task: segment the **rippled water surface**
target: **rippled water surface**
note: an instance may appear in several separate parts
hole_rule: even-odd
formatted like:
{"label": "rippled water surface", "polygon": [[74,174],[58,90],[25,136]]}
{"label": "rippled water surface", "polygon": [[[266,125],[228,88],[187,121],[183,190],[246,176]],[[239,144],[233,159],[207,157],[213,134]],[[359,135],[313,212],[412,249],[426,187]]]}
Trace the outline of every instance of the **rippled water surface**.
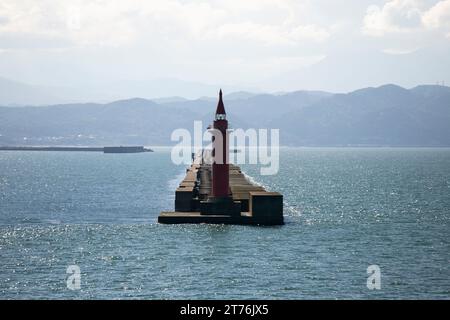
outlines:
{"label": "rippled water surface", "polygon": [[[257,182],[284,195],[286,225],[281,227],[187,225],[169,226],[156,224],[158,212],[173,209],[174,190],[185,168],[171,164],[169,150],[143,154],[122,154],[35,152],[0,152],[0,298],[156,298],[160,299],[185,298],[276,298],[294,299],[311,298],[435,298],[448,299],[450,295],[450,149],[379,149],[285,148],[281,150],[280,171],[277,176],[260,176],[258,167],[244,165],[243,170]],[[74,264],[81,268],[81,291],[72,291],[66,288],[66,267]],[[375,263],[381,267],[381,291],[367,290],[367,267]]]}

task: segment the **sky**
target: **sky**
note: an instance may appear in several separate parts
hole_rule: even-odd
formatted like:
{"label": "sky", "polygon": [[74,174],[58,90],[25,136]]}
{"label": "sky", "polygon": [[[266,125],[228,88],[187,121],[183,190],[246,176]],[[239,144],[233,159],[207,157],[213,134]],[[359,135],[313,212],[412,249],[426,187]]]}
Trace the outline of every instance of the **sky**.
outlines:
{"label": "sky", "polygon": [[150,95],[155,96],[180,95],[189,96],[208,95],[221,86],[229,89],[272,92],[302,90],[322,90],[334,92],[346,92],[364,87],[394,83],[408,88],[423,84],[450,83],[450,0],[189,0],[121,0],[97,1],[75,0],[69,1],[47,0],[0,0],[0,77],[37,85],[70,87],[101,92],[114,90],[122,96]]}

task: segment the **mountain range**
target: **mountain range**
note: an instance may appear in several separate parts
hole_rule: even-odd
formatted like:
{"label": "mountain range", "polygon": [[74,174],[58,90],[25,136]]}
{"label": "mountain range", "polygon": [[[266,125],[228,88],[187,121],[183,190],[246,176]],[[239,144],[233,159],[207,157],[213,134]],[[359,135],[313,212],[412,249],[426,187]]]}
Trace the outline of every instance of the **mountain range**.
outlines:
{"label": "mountain range", "polygon": [[[155,102],[160,103],[171,102],[195,98],[213,94],[217,91],[217,85],[207,84],[199,82],[181,80],[174,78],[160,78],[148,80],[132,79],[115,79],[105,80],[100,83],[93,83],[86,79],[82,84],[78,83],[60,83],[48,85],[41,85],[31,84],[6,78],[0,76],[0,106],[15,106],[32,105],[37,106],[76,103],[84,103],[88,102],[99,103],[124,99],[131,97],[139,97],[153,100]],[[254,91],[258,89],[239,86],[229,85],[225,85],[221,87],[228,92],[234,92],[229,98],[241,98],[248,94],[245,90]],[[179,96],[171,96],[174,92]]]}
{"label": "mountain range", "polygon": [[[274,94],[263,94],[248,92],[234,92],[224,96],[226,111],[232,128],[280,128],[280,144],[290,146],[450,146],[450,88],[445,86],[425,85],[409,89],[394,85],[385,85],[377,88],[366,88],[344,94],[339,94],[317,91],[302,91]],[[192,131],[194,120],[202,120],[205,127],[212,121],[218,98],[207,97],[191,100],[176,96],[152,100],[137,98],[116,101],[109,103],[77,103],[42,106],[0,107],[0,145],[117,145],[121,144],[158,145],[172,145],[170,138],[173,129],[184,128]]]}

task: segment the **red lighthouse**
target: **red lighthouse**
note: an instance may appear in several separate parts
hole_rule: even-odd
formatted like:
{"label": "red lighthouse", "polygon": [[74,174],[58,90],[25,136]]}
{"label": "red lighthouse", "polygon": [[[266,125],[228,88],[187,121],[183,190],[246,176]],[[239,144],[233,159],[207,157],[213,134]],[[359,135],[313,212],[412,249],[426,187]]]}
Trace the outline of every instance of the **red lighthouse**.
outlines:
{"label": "red lighthouse", "polygon": [[[212,165],[212,198],[225,198],[229,197],[229,168],[228,159],[229,155],[227,133],[228,123],[222,97],[222,90],[219,90],[219,100],[216,111],[213,126],[215,130],[216,134],[213,138],[213,152],[214,162]],[[216,136],[220,132],[222,139],[217,139]]]}
{"label": "red lighthouse", "polygon": [[244,175],[236,164],[229,164],[229,140],[233,143],[233,137],[229,139],[228,132],[228,123],[222,97],[222,90],[220,90],[218,103],[212,128],[208,127],[212,132],[212,149],[204,149],[196,157],[191,166],[187,171],[186,177],[175,192],[175,212],[162,212],[158,219],[159,223],[202,223],[225,224],[261,225],[283,225],[283,198],[281,194],[266,191],[263,187],[252,184]]}

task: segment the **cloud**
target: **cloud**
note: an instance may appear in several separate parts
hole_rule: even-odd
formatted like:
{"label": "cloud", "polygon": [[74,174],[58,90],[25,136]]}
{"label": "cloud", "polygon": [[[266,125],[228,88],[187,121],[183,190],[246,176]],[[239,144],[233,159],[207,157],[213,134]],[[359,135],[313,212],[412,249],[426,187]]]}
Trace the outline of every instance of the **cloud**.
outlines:
{"label": "cloud", "polygon": [[[321,62],[328,53],[326,46],[336,32],[335,27],[328,19],[321,21],[310,14],[313,5],[310,0],[129,0],[73,0],[69,1],[51,0],[0,0],[0,51],[2,58],[12,60],[27,74],[33,74],[32,69],[44,61],[56,70],[52,74],[35,76],[48,78],[74,79],[84,77],[93,82],[116,77],[124,79],[170,77],[206,82],[215,81],[253,83],[280,73],[303,68]],[[13,67],[8,67],[8,71],[11,75]]]}
{"label": "cloud", "polygon": [[326,30],[313,25],[310,25],[291,27],[272,25],[264,25],[247,22],[242,23],[228,24],[220,25],[217,29],[210,33],[214,37],[225,38],[230,37],[234,39],[240,39],[250,41],[258,41],[263,43],[266,45],[297,45],[303,41],[324,42],[331,34]]}
{"label": "cloud", "polygon": [[382,36],[388,33],[401,33],[408,32],[419,29],[422,27],[420,4],[418,0],[390,0],[381,8],[374,5],[368,7],[366,15],[364,18],[363,32],[368,35],[373,36]]}
{"label": "cloud", "polygon": [[0,0],[0,50],[12,56],[16,50],[22,53],[12,59],[19,59],[27,54],[34,55],[39,51],[46,60],[53,57],[67,64],[77,64],[76,71],[85,74],[108,74],[120,69],[121,73],[132,78],[148,72],[154,77],[165,76],[183,78],[188,77],[200,81],[210,77],[212,68],[216,71],[215,77],[235,81],[236,73],[241,73],[240,80],[251,82],[265,76],[318,63],[326,54],[324,47],[335,31],[332,26],[322,25],[308,17],[307,7],[311,0],[192,0],[188,1],[182,0],[76,0],[70,1],[48,0]]}
{"label": "cloud", "polygon": [[450,0],[439,1],[430,7],[426,6],[427,1],[421,0],[389,0],[381,7],[374,5],[369,6],[363,21],[363,26],[362,30],[364,34],[371,36],[379,37],[387,35],[397,34],[402,35],[414,33],[421,33],[433,30],[437,30],[446,33],[450,32]]}
{"label": "cloud", "polygon": [[450,0],[447,0],[439,2],[423,14],[422,19],[425,26],[429,29],[444,29],[447,33],[447,37],[450,37]]}
{"label": "cloud", "polygon": [[304,23],[297,18],[295,1],[289,0],[208,1],[195,0],[187,2],[180,0],[154,0],[148,1],[140,0],[120,1],[122,0],[94,1],[81,0],[70,2],[51,0],[34,1],[30,0],[3,0],[0,6],[0,34],[9,33],[25,34],[29,37],[64,38],[74,46],[120,46],[134,44],[150,36],[156,41],[173,40],[205,41],[217,37],[232,37],[238,40],[253,40],[268,45],[294,44],[301,41],[321,42],[328,38],[329,32],[323,27]]}
{"label": "cloud", "polygon": [[[20,42],[20,47],[24,48],[32,49],[36,47],[35,43],[42,39],[41,47],[44,47],[48,42],[48,48],[55,48],[54,43],[60,43],[61,47],[79,46],[83,45],[105,43],[111,44],[116,43],[125,37],[122,36],[128,29],[118,17],[119,11],[112,10],[108,5],[103,6],[95,2],[81,6],[75,6],[64,3],[51,0],[45,0],[37,2],[28,0],[15,1],[5,0],[0,5],[0,16],[5,18],[6,22],[0,25],[0,36],[11,35],[15,35],[25,40]],[[9,42],[1,42],[0,47],[8,49]]]}
{"label": "cloud", "polygon": [[419,49],[417,48],[408,49],[392,48],[386,48],[388,49],[383,49],[382,52],[387,54],[394,55],[404,55],[413,53],[417,51]]}

